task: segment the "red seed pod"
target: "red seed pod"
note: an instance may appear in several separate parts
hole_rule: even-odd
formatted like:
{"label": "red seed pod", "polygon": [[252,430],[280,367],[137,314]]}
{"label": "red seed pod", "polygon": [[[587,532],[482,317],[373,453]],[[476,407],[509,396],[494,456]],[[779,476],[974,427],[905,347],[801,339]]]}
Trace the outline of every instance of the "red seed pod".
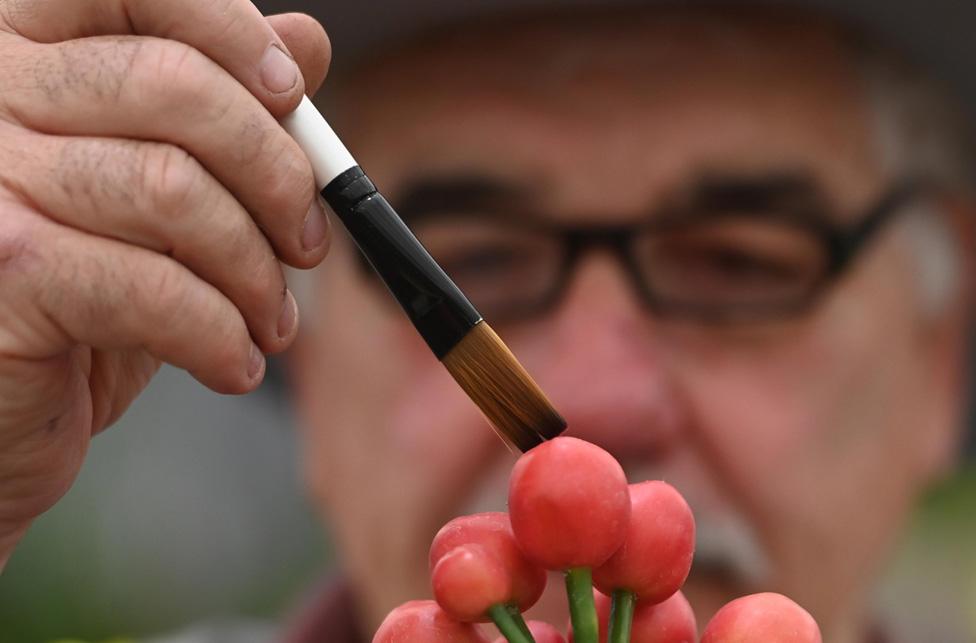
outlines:
{"label": "red seed pod", "polygon": [[482,635],[474,625],[453,620],[433,601],[410,601],[396,608],[387,615],[374,636],[373,643],[488,643],[488,639]]}
{"label": "red seed pod", "polygon": [[[530,620],[527,623],[529,629],[533,636],[535,643],[566,643],[566,639],[562,635],[555,627],[548,623],[541,621]],[[506,637],[499,637],[492,643],[507,643]]]}
{"label": "red seed pod", "polygon": [[697,626],[694,613],[683,593],[677,591],[664,601],[656,604],[638,602],[635,608],[630,643],[695,643],[697,639]]}
{"label": "red seed pod", "polygon": [[820,631],[813,617],[795,602],[782,595],[773,593],[763,593],[746,596],[732,601],[719,610],[705,628],[701,643],[809,643],[822,643]]}
{"label": "red seed pod", "polygon": [[689,506],[677,490],[664,481],[649,481],[630,485],[631,515],[624,543],[604,564],[593,570],[593,583],[601,591],[609,595],[616,589],[625,589],[636,594],[639,600],[648,603],[659,603],[675,593],[684,583],[691,568],[695,541],[695,522]]}
{"label": "red seed pod", "polygon": [[533,448],[518,460],[511,475],[509,491],[509,506],[512,528],[520,547],[529,559],[548,569],[561,570],[579,567],[595,567],[606,561],[622,543],[626,533],[630,512],[630,501],[625,474],[619,464],[609,453],[590,443],[572,437],[559,437]]}
{"label": "red seed pod", "polygon": [[488,612],[491,607],[509,601],[512,591],[511,578],[502,564],[489,552],[480,545],[461,545],[442,556],[435,566],[431,576],[433,592],[437,603],[454,619],[465,622],[486,622],[490,620]]}
{"label": "red seed pod", "polygon": [[547,578],[545,570],[529,561],[520,550],[511,529],[511,525],[508,514],[500,512],[489,512],[455,518],[442,527],[433,540],[429,557],[431,571],[444,555],[458,546],[472,544],[480,545],[495,556],[508,571],[512,580],[512,595],[507,602],[514,602],[523,613],[535,604],[545,589]]}

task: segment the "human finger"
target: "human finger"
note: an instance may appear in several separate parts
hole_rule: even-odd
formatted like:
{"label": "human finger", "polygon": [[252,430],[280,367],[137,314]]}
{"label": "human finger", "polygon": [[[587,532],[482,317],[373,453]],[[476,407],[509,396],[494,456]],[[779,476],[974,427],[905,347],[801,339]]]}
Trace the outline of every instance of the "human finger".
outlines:
{"label": "human finger", "polygon": [[[160,37],[185,43],[201,52],[226,70],[243,85],[278,119],[295,109],[305,90],[305,84],[299,69],[284,43],[250,0],[166,0],[92,0],[65,2],[61,0],[7,0],[0,5],[1,16],[11,28],[24,37],[39,42],[54,43],[92,36],[134,34]],[[329,48],[323,32],[317,35],[308,30],[306,36],[320,39],[316,46]]]}
{"label": "human finger", "polygon": [[331,59],[331,48],[329,39],[321,23],[310,16],[300,13],[286,13],[266,17],[269,23],[288,48],[302,72],[305,82],[305,93],[311,97],[319,90],[325,79]]}
{"label": "human finger", "polygon": [[129,138],[165,142],[185,149],[236,196],[266,234],[282,261],[301,268],[315,265],[326,255],[328,227],[325,212],[317,193],[311,167],[300,147],[270,114],[239,83],[195,49],[174,41],[130,36],[93,38],[49,45],[28,44],[22,55],[33,59],[34,71],[20,70],[21,77],[15,81],[18,91],[8,92],[3,101],[16,120],[26,128],[51,134]]}
{"label": "human finger", "polygon": [[281,267],[264,235],[242,207],[225,188],[181,148],[164,144],[114,139],[17,135],[4,137],[0,145],[21,147],[20,169],[7,179],[46,215],[67,226],[133,244],[170,256],[225,294],[242,313],[252,336],[266,354],[286,349],[297,329],[297,312],[294,298],[287,291]]}
{"label": "human finger", "polygon": [[207,386],[220,393],[242,393],[253,389],[263,377],[266,362],[259,348],[252,342],[242,315],[224,295],[177,262],[163,255],[115,240],[97,237],[50,221],[25,209],[7,208],[2,250],[7,266],[16,266],[18,278],[2,280],[2,306],[16,311],[17,323],[0,333],[0,352],[25,359],[46,360],[80,344],[106,350],[139,348],[190,373]]}

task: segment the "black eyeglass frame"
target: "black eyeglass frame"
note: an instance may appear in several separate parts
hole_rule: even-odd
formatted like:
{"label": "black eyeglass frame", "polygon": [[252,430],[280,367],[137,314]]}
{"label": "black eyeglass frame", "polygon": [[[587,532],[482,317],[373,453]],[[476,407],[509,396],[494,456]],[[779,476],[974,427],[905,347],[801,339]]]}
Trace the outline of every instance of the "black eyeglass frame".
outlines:
{"label": "black eyeglass frame", "polygon": [[[669,232],[705,223],[741,218],[743,209],[734,208],[687,212],[677,208],[664,209],[637,223],[606,225],[565,225],[510,210],[494,212],[488,217],[481,213],[464,212],[451,215],[452,219],[471,217],[480,220],[501,221],[518,228],[557,239],[562,247],[562,256],[556,277],[547,293],[531,304],[512,309],[505,314],[506,321],[529,318],[551,310],[562,297],[580,260],[594,248],[608,249],[616,257],[646,309],[663,318],[685,318],[707,323],[749,322],[759,320],[786,319],[804,314],[813,308],[832,284],[844,274],[883,228],[926,192],[927,186],[923,181],[903,180],[894,183],[879,199],[847,225],[824,218],[822,209],[811,207],[777,207],[750,212],[751,216],[807,230],[816,238],[823,249],[826,263],[823,273],[792,301],[763,305],[698,304],[660,296],[645,279],[633,248],[636,236],[650,232]],[[444,213],[434,211],[415,215],[416,219],[426,221],[434,220]]]}

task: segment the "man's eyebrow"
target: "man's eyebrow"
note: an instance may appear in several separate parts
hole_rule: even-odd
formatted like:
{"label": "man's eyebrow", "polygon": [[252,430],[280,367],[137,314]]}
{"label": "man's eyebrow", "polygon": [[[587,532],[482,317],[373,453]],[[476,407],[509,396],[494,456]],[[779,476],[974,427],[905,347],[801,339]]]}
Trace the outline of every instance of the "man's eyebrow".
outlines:
{"label": "man's eyebrow", "polygon": [[[664,198],[664,211],[676,213],[740,210],[744,212],[767,212],[784,211],[801,212],[833,218],[829,200],[819,181],[811,173],[800,171],[759,173],[746,173],[709,171],[700,173]],[[406,181],[390,195],[399,216],[409,222],[439,214],[473,214],[531,208],[540,195],[531,183],[484,174],[466,173],[420,176]]]}
{"label": "man's eyebrow", "polygon": [[524,205],[526,199],[531,197],[531,191],[527,184],[488,175],[468,174],[425,176],[409,180],[393,192],[392,201],[400,217],[408,221],[439,213],[464,214],[509,209],[519,204]]}
{"label": "man's eyebrow", "polygon": [[810,173],[798,172],[777,172],[766,174],[703,173],[678,193],[669,203],[674,209],[688,211],[740,210],[744,212],[767,212],[784,210],[829,216],[832,212],[830,201],[820,183]]}

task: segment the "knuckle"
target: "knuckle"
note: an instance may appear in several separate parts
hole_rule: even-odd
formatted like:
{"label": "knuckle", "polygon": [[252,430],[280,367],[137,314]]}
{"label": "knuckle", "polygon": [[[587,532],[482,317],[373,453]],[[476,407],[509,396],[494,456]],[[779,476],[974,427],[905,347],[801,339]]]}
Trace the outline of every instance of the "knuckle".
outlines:
{"label": "knuckle", "polygon": [[253,267],[251,274],[251,278],[245,281],[246,295],[254,302],[262,302],[261,308],[266,308],[272,319],[276,319],[284,292],[285,286],[282,274],[277,262],[272,258],[262,256]]}
{"label": "knuckle", "polygon": [[141,40],[132,65],[131,74],[139,89],[139,96],[144,100],[165,100],[167,104],[177,108],[188,105],[196,105],[210,96],[211,79],[213,69],[208,60],[203,54],[191,46],[181,42],[156,38],[147,38]]}
{"label": "knuckle", "polygon": [[251,112],[243,121],[237,130],[235,153],[235,160],[238,165],[245,167],[254,167],[266,156],[268,140],[273,131],[265,122],[257,112]]}
{"label": "knuckle", "polygon": [[283,271],[271,247],[259,228],[249,221],[242,221],[227,228],[222,236],[226,241],[222,246],[225,263],[237,267],[237,271],[244,277],[235,277],[227,292],[235,305],[253,326],[255,321],[262,323],[268,318],[276,319],[280,298],[284,295],[285,285]]}
{"label": "knuckle", "polygon": [[38,11],[36,4],[26,0],[6,0],[0,3],[0,22],[6,25],[16,33],[22,34],[26,31],[22,26],[25,22],[33,19]]}
{"label": "knuckle", "polygon": [[138,266],[142,274],[141,278],[130,280],[129,284],[132,291],[129,295],[131,301],[140,301],[149,304],[159,322],[169,328],[176,326],[193,307],[186,284],[177,265],[163,260]]}
{"label": "knuckle", "polygon": [[138,142],[120,139],[109,139],[94,141],[73,138],[65,141],[57,150],[53,163],[54,171],[52,179],[71,199],[88,203],[95,207],[102,202],[120,202],[134,207],[135,201],[132,178],[133,168],[138,167]]}
{"label": "knuckle", "polygon": [[199,198],[202,183],[203,169],[196,159],[180,147],[163,144],[148,145],[144,154],[141,173],[143,190],[148,196],[151,208],[156,212],[172,219],[191,212],[194,201]]}
{"label": "knuckle", "polygon": [[249,16],[252,14],[234,10],[234,5],[240,5],[239,0],[204,0],[203,4],[207,10],[209,15],[214,16],[214,28],[215,26],[214,38],[220,40],[232,33],[234,29],[245,16]]}
{"label": "knuckle", "polygon": [[129,280],[128,300],[138,302],[163,332],[160,333],[160,341],[173,347],[174,343],[192,342],[199,353],[198,360],[220,370],[240,360],[239,352],[234,351],[235,342],[239,343],[241,332],[234,323],[235,317],[239,317],[232,306],[226,303],[218,290],[201,286],[186,268],[166,258],[157,256],[146,262],[141,262],[136,273],[140,278]]}
{"label": "knuckle", "polygon": [[105,36],[64,42],[54,45],[53,56],[35,56],[33,73],[36,86],[48,100],[57,103],[63,101],[68,94],[81,91],[98,100],[118,100],[127,87],[128,80],[143,47],[143,40],[122,36]]}
{"label": "knuckle", "polygon": [[276,137],[278,149],[268,156],[269,162],[269,175],[264,182],[265,192],[272,207],[290,222],[303,219],[307,212],[309,202],[315,191],[315,182],[310,164],[297,145],[289,137]]}
{"label": "knuckle", "polygon": [[9,212],[6,204],[0,203],[0,219],[3,223],[0,227],[0,285],[7,281],[7,276],[12,276],[14,280],[19,279],[18,275],[26,270],[26,263],[37,255],[31,243],[31,233],[27,226],[19,224],[14,212]]}
{"label": "knuckle", "polygon": [[43,167],[45,149],[43,145],[38,144],[35,137],[23,130],[0,119],[0,190],[8,194],[23,195],[31,183],[31,179],[36,176],[38,167]]}
{"label": "knuckle", "polygon": [[10,42],[4,42],[2,52],[0,56],[0,110],[4,117],[3,121],[19,122],[17,107],[36,86],[36,71],[37,59],[43,57],[36,55],[41,46],[34,43],[25,43],[14,40]]}

